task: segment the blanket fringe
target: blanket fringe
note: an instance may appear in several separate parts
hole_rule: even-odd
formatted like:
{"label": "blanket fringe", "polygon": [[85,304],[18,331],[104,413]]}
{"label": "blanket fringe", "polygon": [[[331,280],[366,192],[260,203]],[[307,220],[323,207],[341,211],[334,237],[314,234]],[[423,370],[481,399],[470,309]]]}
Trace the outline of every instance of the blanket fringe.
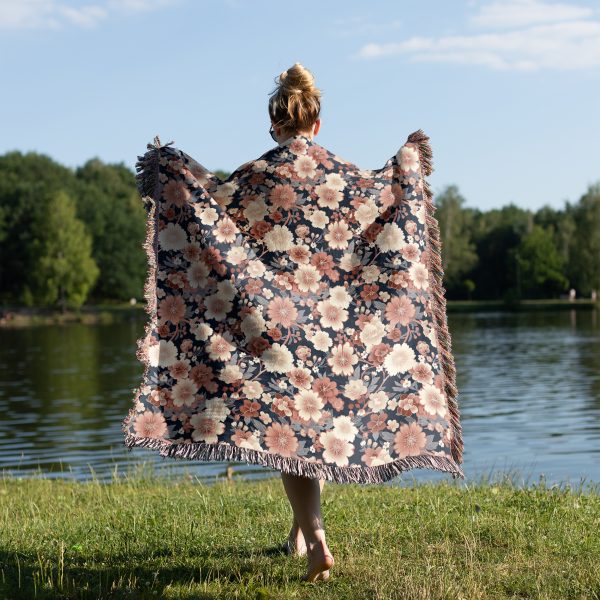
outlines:
{"label": "blanket fringe", "polygon": [[160,148],[174,144],[174,140],[165,144],[161,144],[158,134],[151,143],[146,144],[148,150],[143,156],[139,156],[135,166],[138,172],[135,176],[138,190],[145,203],[149,200],[153,202],[155,197],[155,192],[158,181],[160,153]]}
{"label": "blanket fringe", "polygon": [[[148,354],[149,342],[156,326],[157,310],[156,286],[158,241],[158,229],[156,203],[160,193],[158,176],[159,172],[160,148],[175,143],[172,141],[162,146],[158,134],[154,139],[154,143],[147,143],[148,150],[143,156],[139,156],[135,166],[137,171],[136,178],[137,188],[147,212],[145,240],[143,244],[147,260],[148,268],[143,293],[145,301],[145,310],[149,317],[146,322],[143,334],[136,342],[136,358],[145,366],[141,385],[133,389],[134,399],[138,399],[147,380],[150,367]],[[136,408],[134,403],[122,423],[122,431],[126,437],[130,435],[129,426],[136,414]]]}
{"label": "blanket fringe", "polygon": [[191,442],[187,443],[171,443],[160,438],[142,437],[127,435],[125,441],[130,450],[135,446],[148,448],[159,451],[163,458],[172,458],[204,461],[245,462],[278,470],[290,474],[340,483],[376,484],[387,482],[406,470],[417,468],[427,468],[451,473],[454,479],[460,477],[464,479],[464,473],[454,460],[445,455],[428,455],[408,456],[383,465],[369,466],[350,466],[346,467],[321,463],[294,457],[285,457],[281,455],[233,445],[222,442],[214,443]]}
{"label": "blanket fringe", "polygon": [[421,128],[408,136],[407,142],[416,143],[419,153],[419,159],[421,167],[421,176],[426,212],[426,220],[427,240],[430,253],[430,284],[433,296],[433,309],[435,332],[438,339],[442,370],[444,374],[444,389],[447,396],[451,427],[451,454],[457,463],[463,463],[463,443],[459,409],[457,401],[456,372],[454,359],[451,348],[451,337],[447,323],[445,289],[443,285],[442,245],[438,220],[435,216],[436,207],[433,202],[433,195],[429,184],[426,178],[433,172],[432,152],[428,137]]}

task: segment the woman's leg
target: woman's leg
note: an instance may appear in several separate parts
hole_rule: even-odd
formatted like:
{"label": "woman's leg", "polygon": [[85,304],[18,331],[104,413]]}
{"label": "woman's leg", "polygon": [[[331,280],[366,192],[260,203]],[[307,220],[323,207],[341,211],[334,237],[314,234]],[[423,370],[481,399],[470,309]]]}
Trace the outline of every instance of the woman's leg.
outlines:
{"label": "woman's leg", "polygon": [[334,561],[326,542],[321,512],[320,497],[322,485],[318,479],[294,475],[282,472],[282,481],[299,527],[304,536],[308,558],[308,570],[303,579],[307,581],[314,581],[328,576],[328,572]]}
{"label": "woman's leg", "polygon": [[[290,552],[301,556],[305,555],[307,551],[304,536],[298,522],[295,512],[293,514],[293,522],[287,539]],[[319,481],[321,494],[325,483],[325,480],[321,479]],[[283,472],[281,476],[285,475]]]}

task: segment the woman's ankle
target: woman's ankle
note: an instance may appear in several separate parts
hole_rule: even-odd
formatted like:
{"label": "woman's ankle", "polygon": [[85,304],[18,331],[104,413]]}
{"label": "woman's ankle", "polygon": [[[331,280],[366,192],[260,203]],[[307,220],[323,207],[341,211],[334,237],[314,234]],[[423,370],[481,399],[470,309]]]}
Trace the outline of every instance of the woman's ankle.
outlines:
{"label": "woman's ankle", "polygon": [[326,551],[328,549],[324,530],[320,529],[309,533],[309,537],[304,536],[308,552],[313,552],[316,550],[321,549]]}

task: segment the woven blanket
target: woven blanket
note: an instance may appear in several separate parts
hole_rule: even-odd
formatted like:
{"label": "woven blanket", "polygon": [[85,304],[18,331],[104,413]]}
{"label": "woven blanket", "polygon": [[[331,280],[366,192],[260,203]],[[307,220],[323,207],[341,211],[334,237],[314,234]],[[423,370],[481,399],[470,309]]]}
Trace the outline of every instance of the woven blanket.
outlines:
{"label": "woven blanket", "polygon": [[462,478],[462,441],[451,339],[448,332],[439,229],[427,176],[432,172],[432,155],[428,136],[418,129],[380,169],[364,170],[303,135],[296,135],[236,169],[223,181],[171,142],[162,145],[158,136],[136,163],[138,189],[147,212],[146,249],[149,268],[144,292],[148,317],[136,354],[144,366],[144,376],[122,425],[126,447],[148,447],[169,458],[242,462],[340,483],[381,483],[411,468],[437,469]]}

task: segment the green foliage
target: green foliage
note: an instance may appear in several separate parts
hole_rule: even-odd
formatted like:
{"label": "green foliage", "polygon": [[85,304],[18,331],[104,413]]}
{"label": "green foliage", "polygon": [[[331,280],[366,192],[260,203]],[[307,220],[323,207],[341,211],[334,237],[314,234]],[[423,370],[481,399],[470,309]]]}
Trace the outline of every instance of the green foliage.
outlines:
{"label": "green foliage", "polygon": [[77,218],[75,204],[65,191],[59,191],[37,198],[41,208],[36,214],[39,222],[33,222],[33,230],[38,233],[31,243],[31,255],[35,257],[35,262],[25,275],[27,298],[31,297],[36,304],[49,306],[58,305],[62,308],[81,306],[87,297],[90,288],[98,278],[99,270],[91,255],[92,240],[82,221]]}
{"label": "green foliage", "polygon": [[517,287],[520,296],[524,295],[529,298],[544,298],[553,297],[558,292],[566,291],[569,282],[563,274],[563,258],[559,253],[553,241],[552,232],[543,228],[539,225],[534,225],[531,231],[522,238],[517,248],[511,249],[510,256],[514,257],[517,268]]}
{"label": "green foliage", "polygon": [[31,152],[26,154],[16,151],[0,156],[0,258],[0,290],[1,300],[5,302],[21,302],[31,306],[35,301],[28,279],[37,267],[36,240],[43,235],[43,215],[45,208],[42,198],[46,198],[61,190],[69,194],[72,198],[76,198],[76,180],[71,170],[55,162],[48,156]]}
{"label": "green foliage", "polygon": [[231,172],[221,170],[217,170],[213,172],[215,176],[222,180],[222,181],[226,181],[228,179],[231,174]]}
{"label": "green foliage", "polygon": [[575,288],[582,294],[589,295],[592,290],[600,291],[600,182],[591,186],[572,210],[572,215],[575,226],[576,233],[570,240],[571,271],[575,282]]}
{"label": "green foliage", "polygon": [[[134,173],[123,164],[106,164],[94,157],[75,170],[62,166],[46,155],[13,151],[0,157],[0,302],[7,304],[67,303],[127,301],[132,297],[142,300],[147,261],[143,246],[146,227],[146,214],[137,190]],[[591,186],[576,204],[566,203],[564,211],[544,206],[534,213],[512,204],[485,212],[465,205],[465,200],[455,185],[448,186],[434,198],[442,245],[442,262],[447,298],[453,299],[518,301],[522,299],[554,297],[572,286],[580,297],[600,289],[600,183]],[[49,212],[48,205],[53,202],[67,221],[63,230]],[[213,173],[222,180],[229,179],[230,172],[217,170]],[[49,239],[49,227],[53,227],[59,243]],[[82,271],[79,281],[72,271],[76,264]],[[74,237],[72,243],[64,237],[65,230]],[[59,256],[59,245],[65,254]]]}
{"label": "green foliage", "polygon": [[75,172],[80,188],[78,212],[93,237],[93,255],[102,273],[91,294],[97,299],[108,298],[119,300],[129,300],[132,296],[141,300],[146,269],[146,258],[142,246],[145,235],[146,214],[135,186],[135,175],[124,165],[107,165],[97,159],[91,159]]}
{"label": "green foliage", "polygon": [[473,211],[469,209],[465,210],[463,206],[465,199],[459,194],[457,186],[451,184],[442,193],[437,195],[435,200],[436,208],[435,215],[438,220],[440,231],[440,235],[443,241],[442,256],[442,263],[444,271],[444,279],[446,287],[450,289],[459,288],[465,274],[470,272],[476,267],[478,260],[475,245],[471,237],[471,232],[475,216]]}

